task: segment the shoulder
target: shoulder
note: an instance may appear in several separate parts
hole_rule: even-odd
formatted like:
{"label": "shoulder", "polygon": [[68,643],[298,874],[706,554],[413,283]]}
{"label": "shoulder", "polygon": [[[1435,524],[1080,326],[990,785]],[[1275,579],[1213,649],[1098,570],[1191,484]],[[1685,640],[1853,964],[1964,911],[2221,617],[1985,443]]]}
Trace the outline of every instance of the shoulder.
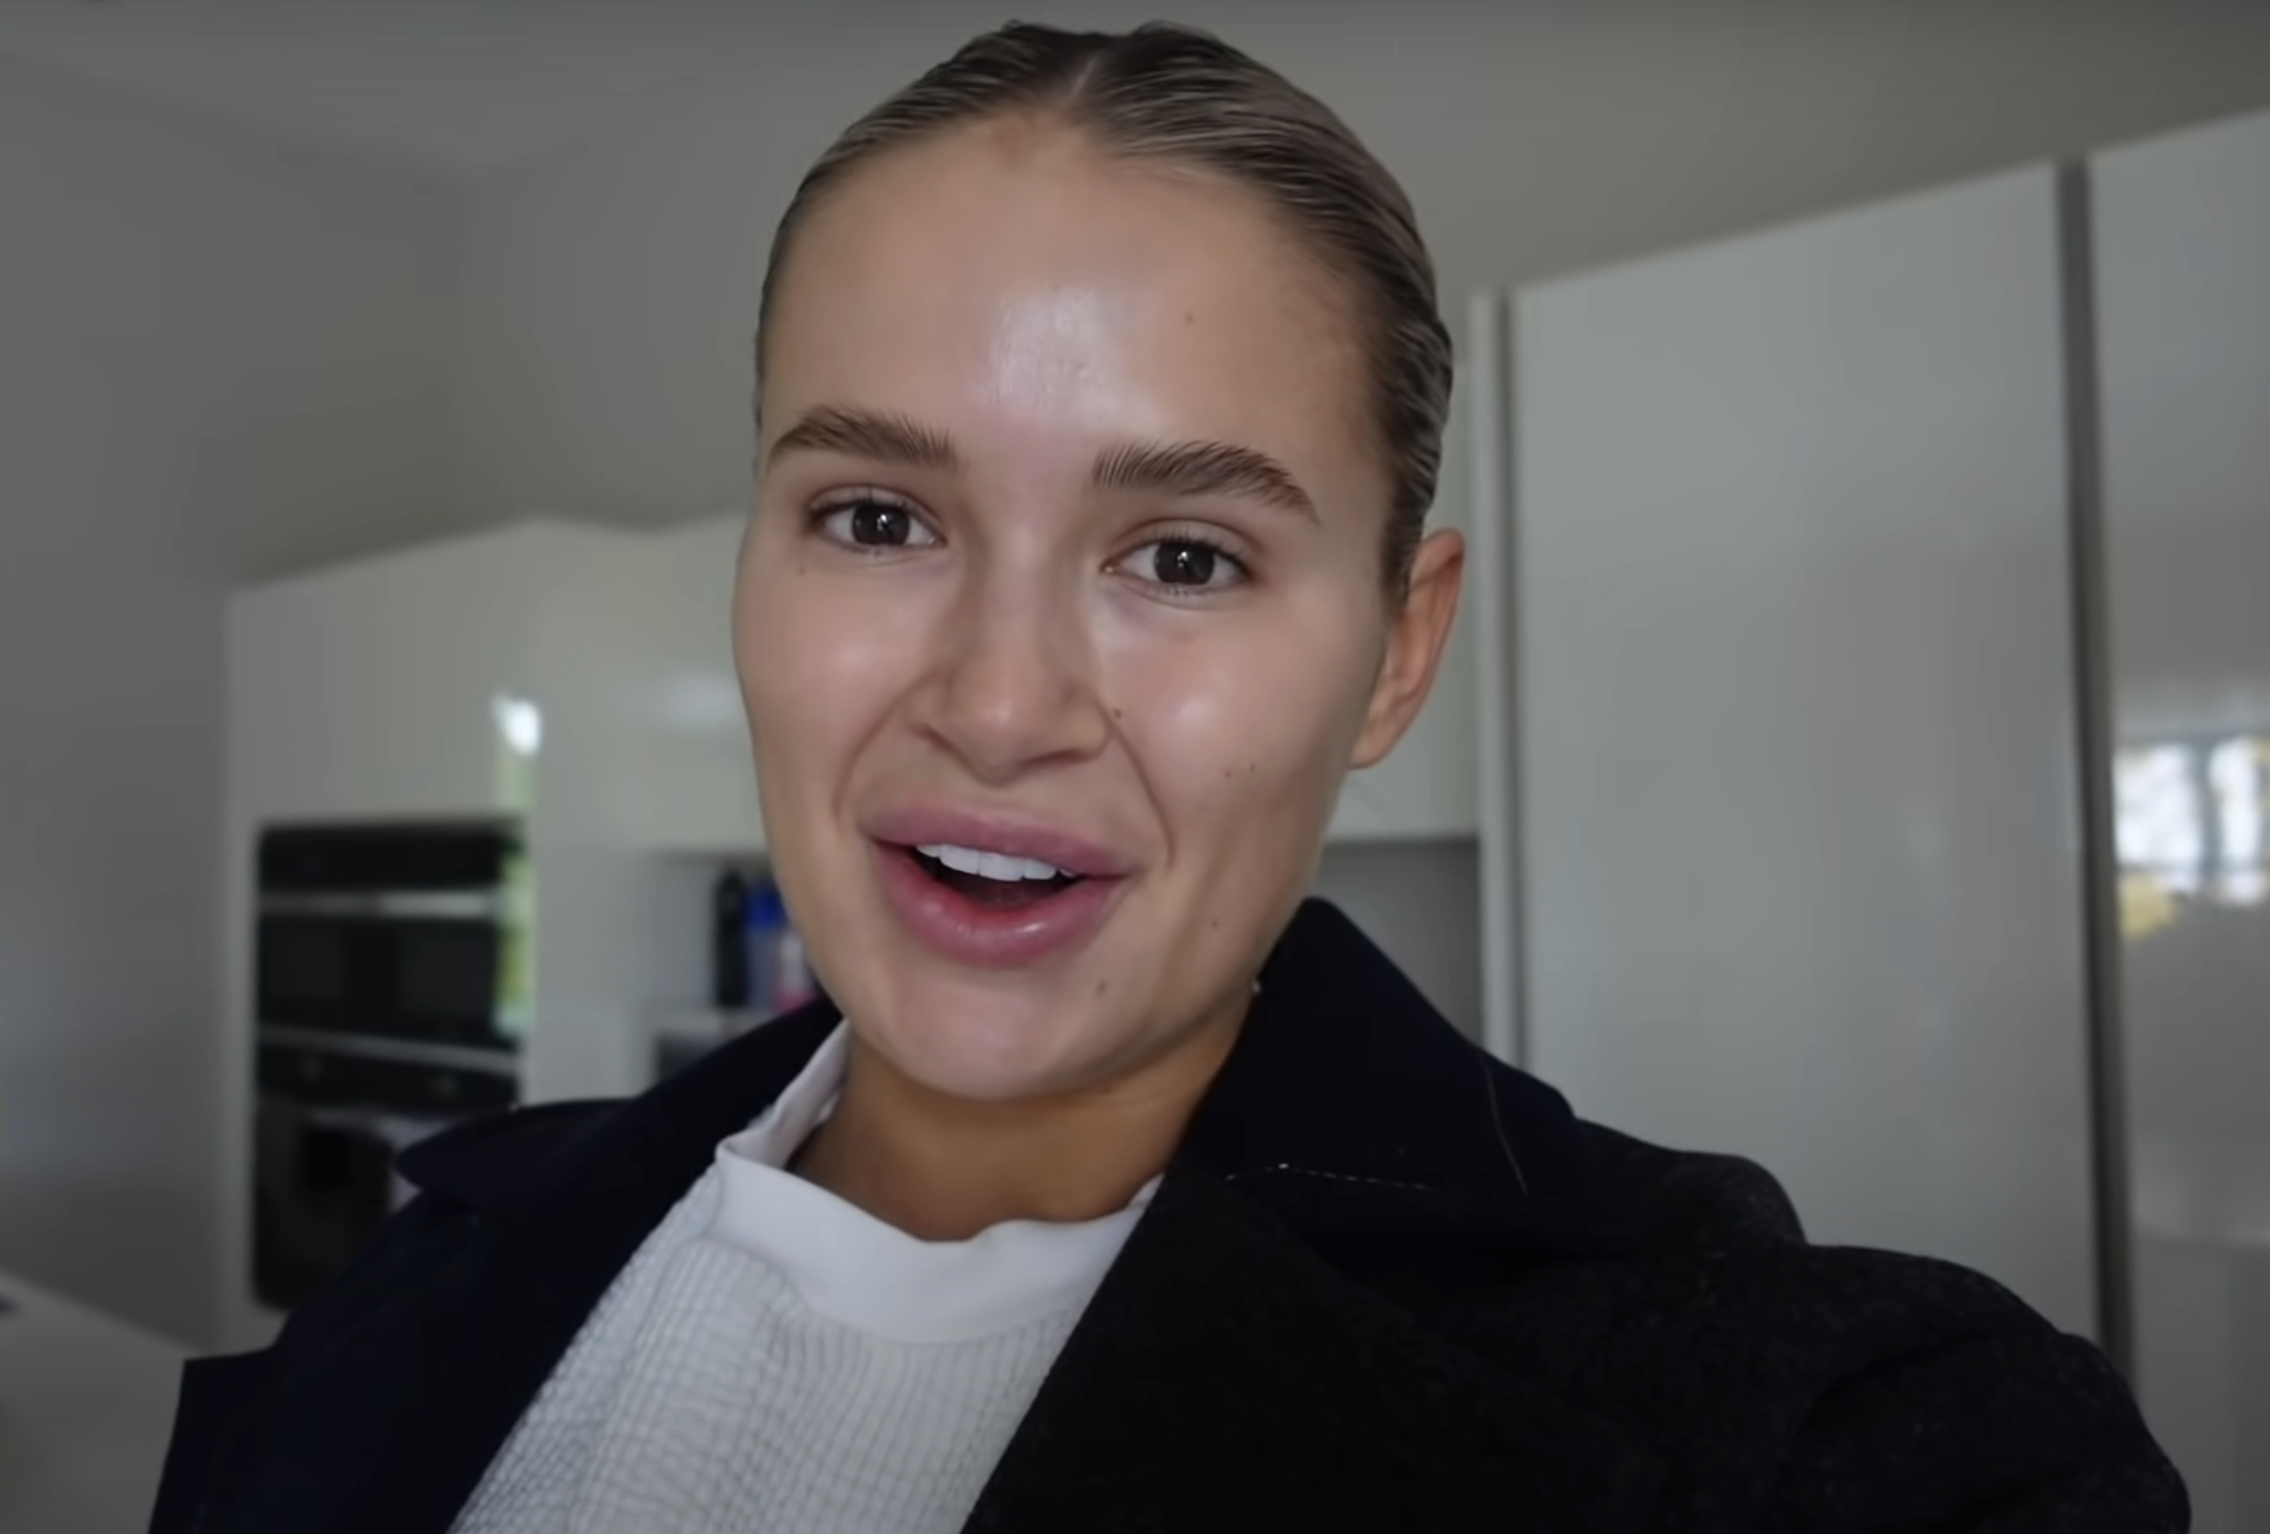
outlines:
{"label": "shoulder", "polygon": [[1887,1359],[1995,1339],[2015,1339],[2060,1356],[2061,1334],[2007,1288],[1983,1274],[1945,1260],[1858,1247],[1814,1245],[1806,1239],[1793,1202],[1769,1171],[1741,1157],[1672,1150],[1589,1123],[1582,1127],[1598,1175],[1634,1212],[1642,1240],[1626,1257],[1546,1266],[1518,1280],[1507,1293],[1543,1290],[1605,1326],[1614,1315],[1625,1345],[1644,1350],[1676,1335],[1730,1366],[1743,1358],[1754,1371],[1786,1374],[1791,1385],[1824,1391],[1844,1376],[1877,1368]]}
{"label": "shoulder", "polygon": [[2011,1530],[2178,1530],[2186,1525],[2182,1483],[2147,1430],[2125,1383],[2093,1344],[2061,1332],[2001,1284],[1966,1267],[1932,1258],[1806,1242],[1790,1199],[1766,1170],[1740,1158],[1671,1151],[1598,1126],[1583,1126],[1597,1173],[1632,1205],[1646,1234],[1643,1248],[1624,1257],[1534,1265],[1471,1291],[1454,1324],[1477,1351],[1549,1383],[1657,1449],[1693,1494],[1716,1505],[1747,1504],[1763,1519],[1788,1528],[1973,1528],[2001,1509]]}
{"label": "shoulder", "polygon": [[1591,1165],[1612,1196],[1630,1209],[1656,1246],[1718,1245],[1723,1246],[1802,1242],[1804,1233],[1795,1208],[1775,1177],[1756,1163],[1734,1155],[1671,1150],[1591,1122],[1579,1121],[1578,1131]]}

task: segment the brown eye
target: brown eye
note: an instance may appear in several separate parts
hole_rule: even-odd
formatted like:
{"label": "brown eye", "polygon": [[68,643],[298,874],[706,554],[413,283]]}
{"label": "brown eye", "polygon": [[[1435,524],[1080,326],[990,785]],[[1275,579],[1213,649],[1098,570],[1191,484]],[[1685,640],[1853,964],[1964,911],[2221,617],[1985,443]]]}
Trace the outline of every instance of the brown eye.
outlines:
{"label": "brown eye", "polygon": [[1154,577],[1163,584],[1174,586],[1204,587],[1211,584],[1217,567],[1218,552],[1209,546],[1187,542],[1163,541],[1155,546],[1152,561]]}
{"label": "brown eye", "polygon": [[825,508],[817,519],[824,534],[839,543],[866,550],[884,551],[932,545],[939,541],[912,508],[896,502],[866,497]]}
{"label": "brown eye", "polygon": [[1140,581],[1180,594],[1196,594],[1225,590],[1243,583],[1249,574],[1234,555],[1208,541],[1188,536],[1157,539],[1136,549],[1119,567]]}

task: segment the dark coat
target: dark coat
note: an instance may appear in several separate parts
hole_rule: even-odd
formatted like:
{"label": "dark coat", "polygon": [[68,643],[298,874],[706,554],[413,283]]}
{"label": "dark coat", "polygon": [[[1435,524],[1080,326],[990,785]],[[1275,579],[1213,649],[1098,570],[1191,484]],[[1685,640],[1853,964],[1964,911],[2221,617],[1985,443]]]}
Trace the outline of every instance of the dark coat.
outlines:
{"label": "dark coat", "polygon": [[[1557,1093],[1471,1047],[1336,910],[1311,902],[1272,955],[1259,1001],[1148,1208],[1050,1373],[966,1526],[995,1533],[1256,1531],[1838,1531],[2160,1534],[2188,1527],[2183,1489],[2106,1360],[1983,1277],[1933,1260],[1807,1245],[1778,1185],[1741,1160],[1667,1152],[1577,1120]],[[823,1005],[761,1028],[631,1102],[530,1108],[450,1132],[404,1158],[422,1192],[342,1282],[296,1315],[269,1351],[190,1364],[154,1528],[158,1534],[443,1533],[616,1273],[714,1155],[785,1087],[836,1020]]]}

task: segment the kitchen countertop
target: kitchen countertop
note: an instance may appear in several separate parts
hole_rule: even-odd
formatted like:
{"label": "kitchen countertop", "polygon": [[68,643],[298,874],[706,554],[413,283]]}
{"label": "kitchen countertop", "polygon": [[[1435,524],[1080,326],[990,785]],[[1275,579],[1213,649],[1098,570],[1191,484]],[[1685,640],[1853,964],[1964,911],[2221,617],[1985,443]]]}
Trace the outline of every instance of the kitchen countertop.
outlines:
{"label": "kitchen countertop", "polygon": [[0,1530],[8,1534],[142,1534],[147,1529],[174,1411],[181,1363],[192,1353],[185,1347],[0,1272]]}

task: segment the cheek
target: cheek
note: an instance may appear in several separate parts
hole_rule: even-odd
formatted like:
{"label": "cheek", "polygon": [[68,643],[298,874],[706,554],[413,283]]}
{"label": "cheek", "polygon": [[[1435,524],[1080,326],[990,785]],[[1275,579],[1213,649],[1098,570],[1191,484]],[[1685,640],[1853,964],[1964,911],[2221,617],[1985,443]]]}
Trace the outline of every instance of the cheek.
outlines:
{"label": "cheek", "polygon": [[1181,644],[1129,659],[1125,730],[1174,832],[1204,829],[1223,842],[1250,842],[1256,833],[1279,831],[1299,837],[1327,817],[1363,718],[1370,673],[1346,625],[1259,620],[1233,629],[1198,633]]}
{"label": "cheek", "polygon": [[908,603],[885,601],[885,581],[831,579],[808,568],[791,541],[760,534],[745,551],[736,589],[733,626],[735,654],[755,749],[761,790],[768,804],[810,806],[842,783],[852,753],[904,689],[907,658],[925,653],[913,626],[922,620]]}

